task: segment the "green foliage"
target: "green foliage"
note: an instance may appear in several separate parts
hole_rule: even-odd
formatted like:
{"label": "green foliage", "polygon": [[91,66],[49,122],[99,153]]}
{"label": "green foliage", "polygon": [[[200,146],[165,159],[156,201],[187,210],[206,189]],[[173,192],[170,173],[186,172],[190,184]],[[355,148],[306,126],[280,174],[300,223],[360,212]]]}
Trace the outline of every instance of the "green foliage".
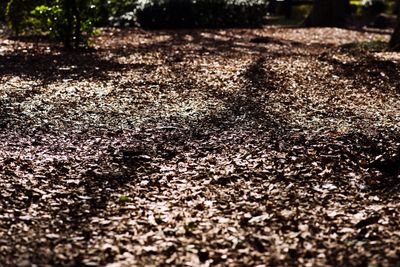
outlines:
{"label": "green foliage", "polygon": [[395,3],[394,1],[380,0],[360,0],[356,1],[350,1],[351,6],[354,14],[360,15],[364,15],[372,17],[377,15],[377,14],[386,12],[387,13],[392,13],[394,8]]}
{"label": "green foliage", "polygon": [[[7,23],[16,34],[32,33],[48,33],[53,40],[72,43],[78,40],[82,43],[87,43],[90,36],[95,33],[94,26],[104,26],[110,24],[114,26],[139,26],[147,28],[179,28],[184,27],[188,28],[199,27],[215,28],[220,27],[244,27],[261,25],[264,21],[267,0],[119,0],[14,0],[8,0],[6,11]],[[74,14],[72,20],[72,28],[68,15],[66,4],[72,1],[78,6],[78,15]],[[78,25],[79,31],[75,30]]]}
{"label": "green foliage", "polygon": [[8,2],[6,1],[0,1],[0,21],[5,21],[5,15]]}
{"label": "green foliage", "polygon": [[148,28],[166,28],[189,27],[219,27],[242,26],[255,26],[261,24],[266,13],[266,0],[124,0],[120,1],[114,0],[96,0],[96,5],[98,9],[97,17],[100,17],[101,25],[105,25],[108,22],[117,27],[132,26],[140,26]]}
{"label": "green foliage", "polygon": [[261,25],[267,12],[266,8],[265,1],[255,0],[166,0],[144,0],[139,2],[135,15],[138,25],[147,28],[173,28],[184,27],[188,28],[197,27],[205,27],[209,28],[220,27],[234,27],[257,26]]}
{"label": "green foliage", "polygon": [[300,5],[294,6],[292,8],[292,18],[295,19],[305,19],[311,10],[312,6],[313,5],[309,5],[305,4],[304,5]]}
{"label": "green foliage", "polygon": [[193,221],[189,222],[184,225],[184,227],[186,233],[190,233],[194,231],[194,229],[195,231],[197,227],[197,223]]}
{"label": "green foliage", "polygon": [[375,16],[379,14],[379,13],[383,13],[387,8],[387,6],[386,1],[380,0],[364,0],[363,2],[362,0],[363,8],[363,13],[370,16]]}
{"label": "green foliage", "polygon": [[[134,11],[135,11],[138,5],[138,0],[107,0],[106,3],[106,8],[104,8],[108,11],[101,14],[99,14],[104,25],[105,24],[111,23],[111,25],[119,27],[122,26],[133,26],[135,23]],[[97,0],[100,2],[106,0]]]}
{"label": "green foliage", "polygon": [[390,14],[395,14],[397,13],[396,6],[396,2],[394,1],[390,1],[388,2],[387,3],[387,7],[386,12],[388,12]]}
{"label": "green foliage", "polygon": [[129,197],[126,195],[120,195],[118,201],[122,204],[123,204],[129,201]]}
{"label": "green foliage", "polygon": [[50,5],[43,5],[35,7],[35,9],[31,11],[28,19],[33,27],[33,30],[39,32],[48,31],[51,37],[56,40],[60,40],[65,34],[65,25],[66,21],[63,15],[63,8],[57,3]]}
{"label": "green foliage", "polygon": [[[28,28],[29,24],[29,14],[30,10],[34,8],[34,5],[32,1],[26,0],[9,0],[6,6],[5,14],[5,18],[9,27],[13,30],[16,35],[20,34]],[[41,2],[43,1],[39,1],[37,2]],[[41,4],[43,3],[38,3]]]}
{"label": "green foliage", "polygon": [[94,7],[89,0],[43,0],[37,1],[25,0],[10,0],[7,5],[6,12],[6,19],[9,26],[17,35],[21,34],[30,33],[38,34],[39,33],[47,33],[50,38],[56,41],[63,41],[66,46],[70,46],[74,44],[75,48],[81,44],[87,45],[89,39],[95,32],[93,25],[96,19]]}

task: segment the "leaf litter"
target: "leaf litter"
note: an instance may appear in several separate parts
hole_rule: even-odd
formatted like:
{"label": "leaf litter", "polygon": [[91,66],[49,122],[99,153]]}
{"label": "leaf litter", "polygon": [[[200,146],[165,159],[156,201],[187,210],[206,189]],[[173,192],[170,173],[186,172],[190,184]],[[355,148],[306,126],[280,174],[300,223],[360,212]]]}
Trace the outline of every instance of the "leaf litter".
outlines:
{"label": "leaf litter", "polygon": [[0,260],[4,266],[154,266],[165,265],[188,266],[276,266],[284,265],[323,266],[396,265],[399,260],[400,227],[399,222],[400,129],[399,68],[398,54],[365,49],[367,42],[388,41],[389,35],[348,30],[268,27],[262,29],[153,31],[106,29],[93,40],[94,50],[69,54],[51,45],[15,39],[0,39],[0,208]]}

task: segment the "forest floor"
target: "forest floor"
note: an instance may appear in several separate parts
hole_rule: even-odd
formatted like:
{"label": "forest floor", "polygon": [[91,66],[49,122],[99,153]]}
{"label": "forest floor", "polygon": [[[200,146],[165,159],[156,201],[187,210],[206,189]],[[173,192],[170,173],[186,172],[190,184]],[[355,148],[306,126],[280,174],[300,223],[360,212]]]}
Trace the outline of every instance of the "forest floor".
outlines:
{"label": "forest floor", "polygon": [[267,27],[262,29],[154,31],[104,29],[102,34],[95,38],[91,51],[67,52],[34,38],[0,39],[0,266],[233,266],[398,266],[400,259],[400,96],[400,54],[383,51],[389,32]]}

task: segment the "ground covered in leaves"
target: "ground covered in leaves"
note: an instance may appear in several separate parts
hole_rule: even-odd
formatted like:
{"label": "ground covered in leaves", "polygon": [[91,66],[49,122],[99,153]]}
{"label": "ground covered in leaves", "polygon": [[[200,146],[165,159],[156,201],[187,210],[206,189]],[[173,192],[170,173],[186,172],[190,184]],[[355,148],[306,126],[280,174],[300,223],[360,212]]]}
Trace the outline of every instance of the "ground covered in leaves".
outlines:
{"label": "ground covered in leaves", "polygon": [[41,40],[0,38],[0,261],[2,266],[252,266],[302,265],[307,266],[396,266],[400,260],[399,184],[400,164],[400,54],[383,51],[390,34],[372,31],[267,27],[262,29],[153,31],[104,29],[102,34],[95,38],[91,51],[66,52]]}

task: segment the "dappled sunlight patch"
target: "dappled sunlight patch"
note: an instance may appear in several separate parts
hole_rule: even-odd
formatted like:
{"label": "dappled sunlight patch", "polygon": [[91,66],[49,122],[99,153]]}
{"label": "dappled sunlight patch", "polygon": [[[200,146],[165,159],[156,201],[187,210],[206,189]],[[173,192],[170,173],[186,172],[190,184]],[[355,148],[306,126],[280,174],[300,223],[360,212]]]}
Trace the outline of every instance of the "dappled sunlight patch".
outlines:
{"label": "dappled sunlight patch", "polygon": [[346,29],[334,28],[313,28],[312,30],[305,28],[290,29],[289,31],[283,28],[282,29],[278,29],[274,32],[273,32],[272,36],[277,37],[283,37],[288,40],[298,41],[307,44],[327,44],[338,45],[360,41],[370,41],[378,39],[383,40],[388,40],[390,36],[387,33],[381,34],[351,30]]}
{"label": "dappled sunlight patch", "polygon": [[[95,41],[97,50],[82,54],[65,54],[30,50],[29,55],[8,49],[18,66],[1,68],[0,105],[0,205],[4,206],[0,222],[0,228],[8,229],[0,241],[7,263],[26,263],[27,251],[33,248],[35,253],[30,260],[33,264],[134,266],[155,265],[301,265],[314,266],[337,265],[363,265],[366,254],[372,263],[396,263],[398,258],[399,206],[398,196],[400,109],[396,53],[361,52],[352,47],[343,48],[342,44],[375,40],[383,35],[338,29],[312,29],[267,27],[262,29],[155,31],[106,29]],[[13,41],[12,46],[33,46],[29,43]]]}
{"label": "dappled sunlight patch", "polygon": [[399,63],[400,61],[400,53],[398,52],[379,52],[375,53],[375,56],[383,60],[393,61],[397,63]]}

